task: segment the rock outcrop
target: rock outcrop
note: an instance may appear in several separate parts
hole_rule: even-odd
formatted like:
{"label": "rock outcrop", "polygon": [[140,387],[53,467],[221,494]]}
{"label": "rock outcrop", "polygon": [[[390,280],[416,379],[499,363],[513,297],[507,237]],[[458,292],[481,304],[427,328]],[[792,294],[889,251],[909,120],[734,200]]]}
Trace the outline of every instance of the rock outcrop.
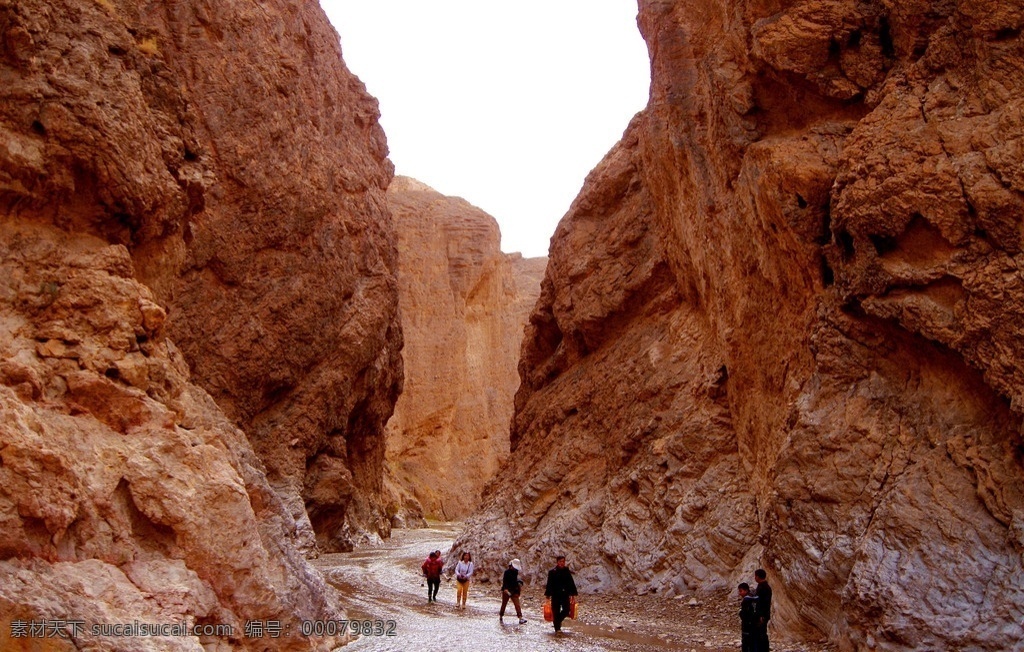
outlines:
{"label": "rock outcrop", "polygon": [[[11,619],[220,623],[233,626],[231,637],[162,639],[151,644],[167,650],[229,645],[241,649],[307,649],[331,645],[298,637],[298,621],[337,615],[325,586],[298,555],[296,545],[312,548],[314,527],[323,549],[340,549],[390,530],[382,505],[383,429],[400,387],[401,369],[394,235],[384,196],[392,174],[375,102],[343,64],[336,34],[316,3],[276,0],[256,4],[240,0],[137,3],[114,0],[0,0],[0,397],[0,576],[1,631],[7,636]],[[291,624],[291,636],[248,640],[241,631],[246,619]],[[113,637],[96,642],[100,649],[144,649]],[[4,649],[25,643],[4,639]]]}
{"label": "rock outcrop", "polygon": [[673,594],[730,589],[763,565],[775,587],[775,635],[831,639],[845,649],[1014,649],[1024,637],[1024,438],[1022,434],[1022,228],[1024,224],[1024,45],[1020,37],[1024,11],[1018,3],[904,3],[813,0],[783,3],[641,0],[639,22],[653,60],[650,103],[591,176],[555,235],[543,291],[524,343],[509,463],[485,492],[483,506],[456,544],[489,551],[491,574],[513,550],[536,579],[554,552],[567,552],[585,590],[622,589]]}
{"label": "rock outcrop", "polygon": [[[384,195],[392,173],[374,101],[341,61],[337,37],[318,6],[281,0],[270,4],[187,2],[170,6],[69,0],[57,3],[5,3],[3,11],[9,99],[4,108],[6,206],[23,213],[37,213],[66,230],[91,234],[130,247],[138,277],[170,311],[168,331],[190,364],[195,379],[247,433],[267,467],[268,477],[299,521],[305,521],[304,501],[324,549],[348,548],[361,531],[387,534],[381,503],[382,431],[399,390],[401,341],[394,270],[395,246]],[[306,544],[312,546],[312,529],[303,527]]]}
{"label": "rock outcrop", "polygon": [[501,253],[499,229],[494,218],[460,198],[447,197],[412,179],[397,176],[387,191],[399,242],[399,288],[404,338],[404,390],[388,423],[387,463],[396,496],[392,512],[399,522],[413,524],[418,516],[452,520],[466,516],[478,502],[483,485],[492,478],[509,452],[509,426],[518,379],[516,369],[524,328],[538,296],[547,258],[524,258],[519,254]]}
{"label": "rock outcrop", "polygon": [[[0,223],[0,517],[0,641],[4,650],[35,649],[43,639],[70,649],[195,649],[220,642],[244,649],[331,649],[331,641],[305,641],[297,636],[300,621],[338,616],[321,578],[311,570],[295,548],[296,523],[267,482],[263,468],[243,433],[227,419],[208,394],[189,382],[188,364],[166,335],[167,315],[150,290],[137,281],[128,248],[19,218]],[[90,634],[94,625],[137,622],[231,627],[231,635],[130,638]],[[245,624],[249,621],[275,621],[293,626],[292,635],[276,640],[246,639]],[[17,637],[14,622],[44,624],[45,632]],[[80,630],[62,624],[52,633],[49,623],[78,621]]]}

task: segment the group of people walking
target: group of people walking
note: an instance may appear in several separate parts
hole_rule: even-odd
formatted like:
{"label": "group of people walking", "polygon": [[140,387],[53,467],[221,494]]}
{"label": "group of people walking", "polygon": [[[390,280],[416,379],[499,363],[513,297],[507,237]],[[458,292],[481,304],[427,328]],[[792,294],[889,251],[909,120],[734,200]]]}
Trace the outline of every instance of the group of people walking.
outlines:
{"label": "group of people walking", "polygon": [[[573,616],[578,591],[572,574],[566,564],[566,558],[560,554],[556,559],[556,565],[548,573],[544,596],[550,600],[552,618],[556,632],[560,632],[564,619]],[[520,599],[524,582],[520,577],[521,563],[519,559],[512,559],[503,574],[501,588],[502,603],[499,612],[499,620],[503,622],[508,603],[512,602],[520,625],[527,622],[523,615]],[[471,553],[463,551],[454,571],[457,586],[456,607],[465,608],[469,590],[475,568]],[[441,579],[444,565],[440,549],[430,553],[421,568],[427,584],[428,602],[435,602]]]}
{"label": "group of people walking", "polygon": [[[758,569],[753,573],[756,585],[753,589],[747,582],[739,583],[741,632],[741,652],[769,652],[768,625],[771,615],[772,589],[767,580],[765,569]],[[550,615],[556,632],[560,632],[565,618],[573,617],[578,591],[572,574],[566,564],[566,557],[558,555],[555,567],[548,571],[544,596],[550,600]],[[502,599],[498,619],[503,622],[508,603],[512,602],[520,624],[525,624],[520,598],[524,581],[520,578],[521,564],[520,559],[512,559],[503,574],[501,588]],[[471,553],[463,551],[454,571],[457,586],[456,607],[465,608],[470,585],[475,569]],[[432,551],[421,567],[427,583],[428,602],[436,601],[444,564],[440,550]]]}
{"label": "group of people walking", "polygon": [[[426,581],[427,586],[428,602],[436,602],[444,565],[440,550],[436,550],[430,553],[427,559],[423,562],[421,569]],[[456,606],[465,608],[470,582],[476,567],[469,552],[463,552],[455,569],[457,583]]]}

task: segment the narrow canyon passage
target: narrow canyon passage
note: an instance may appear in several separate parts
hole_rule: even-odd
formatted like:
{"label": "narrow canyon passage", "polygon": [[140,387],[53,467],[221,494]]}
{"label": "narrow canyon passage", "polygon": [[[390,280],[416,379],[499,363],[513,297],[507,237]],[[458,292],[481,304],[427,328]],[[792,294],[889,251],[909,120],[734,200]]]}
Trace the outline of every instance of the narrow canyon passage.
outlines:
{"label": "narrow canyon passage", "polygon": [[[83,649],[107,652],[328,652],[344,637],[300,638],[295,623],[395,622],[395,635],[352,640],[353,650],[736,650],[740,641],[736,585],[764,567],[772,583],[772,651],[824,652],[828,647],[785,641],[829,639],[844,650],[1024,652],[1024,1],[760,0],[639,0],[614,3],[640,52],[641,112],[620,117],[606,140],[621,137],[551,212],[536,205],[540,184],[515,178],[572,151],[592,166],[608,146],[565,127],[519,131],[532,116],[551,128],[562,90],[583,103],[569,121],[582,124],[616,98],[607,64],[568,44],[570,34],[595,34],[586,2],[457,3],[451,40],[390,4],[380,19],[378,45],[394,50],[401,22],[427,42],[398,61],[417,131],[431,138],[422,167],[405,169],[387,111],[317,2],[292,0],[0,0],[0,652]],[[426,551],[464,546],[495,570],[514,555],[526,563],[526,625],[497,623],[498,587],[480,582],[468,610],[455,610],[453,582],[428,606],[418,569]],[[504,251],[499,221],[465,198],[473,177],[528,206],[527,214],[561,218],[538,259]],[[553,553],[566,554],[583,595],[581,618],[559,639],[540,616],[543,570]],[[525,65],[542,32],[552,35],[544,65],[560,79],[548,89]],[[502,44],[507,75],[468,43]],[[480,100],[485,85],[500,91],[491,106],[455,99],[460,89]],[[442,154],[467,172],[435,181]],[[485,5],[531,23],[480,19]],[[318,563],[338,590],[330,590],[305,557],[319,551]],[[437,18],[439,3],[409,2],[420,13]],[[596,79],[561,68],[564,55]],[[418,531],[429,519],[464,522]],[[527,156],[510,168],[512,143]],[[426,115],[436,105],[452,127]],[[429,52],[452,55],[430,66]]]}
{"label": "narrow canyon passage", "polygon": [[[521,604],[528,623],[518,626],[511,602],[508,606],[504,626],[497,618],[501,598],[496,584],[477,582],[471,588],[468,606],[464,610],[456,608],[454,580],[443,579],[437,602],[428,604],[419,567],[430,550],[448,551],[459,530],[455,524],[434,524],[432,528],[395,530],[393,536],[383,547],[325,555],[313,562],[339,591],[349,619],[356,620],[385,621],[384,632],[393,626],[394,636],[374,635],[361,637],[343,649],[350,650],[394,651],[411,649],[432,651],[473,650],[588,652],[594,650],[617,650],[625,652],[647,652],[674,650],[722,652],[739,649],[737,606],[731,596],[720,596],[706,603],[691,606],[687,601],[646,597],[580,596],[580,620],[566,621],[564,634],[556,636],[550,623],[544,622],[541,614],[544,577],[528,577]],[[832,648],[812,645],[791,645],[773,642],[772,649],[778,652],[824,652]]]}

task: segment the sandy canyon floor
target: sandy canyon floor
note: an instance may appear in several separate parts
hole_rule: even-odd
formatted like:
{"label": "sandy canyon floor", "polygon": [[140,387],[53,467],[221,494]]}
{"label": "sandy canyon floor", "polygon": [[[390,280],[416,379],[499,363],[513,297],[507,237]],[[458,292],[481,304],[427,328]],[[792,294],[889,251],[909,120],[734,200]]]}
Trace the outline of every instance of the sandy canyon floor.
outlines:
{"label": "sandy canyon floor", "polygon": [[[350,620],[382,621],[375,633],[357,638],[346,650],[418,650],[435,651],[472,650],[589,652],[595,650],[616,650],[626,652],[673,650],[723,652],[740,648],[737,600],[730,594],[692,605],[688,599],[659,599],[648,596],[581,596],[579,620],[568,620],[559,636],[542,617],[543,587],[535,583],[525,586],[522,604],[527,623],[519,626],[510,603],[504,625],[497,619],[501,596],[494,584],[474,583],[466,609],[455,607],[455,582],[443,579],[437,602],[428,604],[419,567],[430,549],[449,550],[458,527],[447,524],[419,530],[395,530],[392,539],[379,548],[323,556],[315,562],[333,585],[339,589]],[[834,648],[821,644],[802,644],[773,641],[773,652],[831,652]]]}

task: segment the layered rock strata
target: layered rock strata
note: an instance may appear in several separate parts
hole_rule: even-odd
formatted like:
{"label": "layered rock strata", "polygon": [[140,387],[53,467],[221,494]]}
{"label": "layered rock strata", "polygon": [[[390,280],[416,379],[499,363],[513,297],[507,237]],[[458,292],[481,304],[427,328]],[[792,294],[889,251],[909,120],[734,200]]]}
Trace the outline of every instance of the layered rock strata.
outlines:
{"label": "layered rock strata", "polygon": [[518,383],[516,368],[525,325],[538,297],[546,259],[501,253],[499,227],[494,218],[460,198],[447,197],[412,179],[397,176],[387,191],[398,237],[400,299],[404,337],[404,390],[388,423],[387,463],[396,496],[392,512],[400,523],[413,524],[420,515],[447,520],[465,517],[478,502],[483,485],[492,478],[509,451],[509,429],[513,399]]}
{"label": "layered rock strata", "polygon": [[639,23],[653,60],[650,103],[591,176],[555,236],[542,293],[524,344],[509,463],[485,493],[483,508],[456,545],[488,550],[493,574],[514,550],[533,575],[549,565],[551,553],[567,552],[585,590],[622,589],[673,594],[730,589],[764,565],[775,588],[775,636],[828,638],[844,649],[1013,649],[1024,636],[1024,438],[1021,431],[1021,235],[1024,224],[1024,48],[1020,36],[1024,13],[1018,4],[950,2],[939,5],[809,0],[785,3],[640,1]]}
{"label": "layered rock strata", "polygon": [[[375,102],[341,61],[337,36],[315,2],[122,2],[118,0],[0,1],[0,248],[4,252],[0,307],[1,533],[3,619],[220,623],[233,625],[233,636],[209,641],[190,637],[152,644],[166,650],[230,645],[242,649],[307,649],[331,644],[294,637],[247,640],[241,632],[245,619],[291,622],[337,615],[322,584],[296,554],[296,545],[312,549],[314,528],[324,549],[340,549],[389,531],[382,504],[383,428],[399,391],[401,372],[394,237],[384,195],[392,174]],[[110,650],[133,644],[106,638],[95,644]]]}

